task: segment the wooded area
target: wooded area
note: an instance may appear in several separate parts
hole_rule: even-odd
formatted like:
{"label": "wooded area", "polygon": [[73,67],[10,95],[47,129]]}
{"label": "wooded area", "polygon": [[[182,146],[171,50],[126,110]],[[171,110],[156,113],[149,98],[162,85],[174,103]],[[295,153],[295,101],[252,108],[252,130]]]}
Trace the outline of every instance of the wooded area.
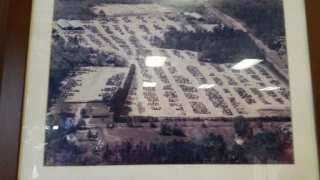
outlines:
{"label": "wooded area", "polygon": [[156,44],[163,48],[168,48],[172,49],[185,50],[196,51],[200,52],[199,61],[208,61],[216,63],[236,63],[240,60],[251,58],[254,59],[260,59],[264,57],[260,50],[245,32],[239,30],[235,30],[226,27],[222,28],[220,27],[216,27],[213,32],[198,31],[194,32],[184,32],[175,30],[171,30],[164,34],[164,42],[159,37]]}
{"label": "wooded area", "polygon": [[[158,141],[154,141],[149,144],[140,142],[136,145],[129,141],[125,141],[112,147],[107,144],[104,150],[102,159],[97,152],[92,154],[86,154],[87,150],[83,147],[75,146],[67,143],[65,139],[53,140],[47,144],[45,157],[51,156],[64,165],[91,165],[108,164],[115,165],[138,164],[226,164],[247,164],[255,157],[265,164],[272,159],[284,164],[293,162],[292,155],[290,155],[292,147],[292,139],[290,139],[291,134],[288,134],[280,129],[270,132],[269,131],[261,132],[253,136],[250,124],[247,120],[240,116],[234,119],[234,128],[239,137],[244,139],[243,144],[234,143],[231,149],[227,149],[226,143],[222,136],[211,133],[207,136],[201,139],[193,138],[189,141],[176,140],[164,142]],[[164,130],[160,130],[160,135],[171,136],[170,134],[163,134]],[[185,136],[182,134],[171,134],[177,136]],[[171,128],[165,124],[161,127]],[[182,129],[177,128],[173,128],[179,130],[183,133]],[[263,129],[262,123],[259,127]]]}
{"label": "wooded area", "polygon": [[48,93],[49,100],[48,102],[49,108],[51,103],[50,99],[55,98],[60,94],[58,89],[60,86],[60,84],[63,80],[73,69],[78,67],[95,66],[105,66],[107,61],[112,61],[114,65],[120,67],[127,66],[127,62],[124,58],[114,54],[105,52],[82,46],[80,46],[78,42],[76,37],[71,39],[65,40],[59,36],[53,36],[52,46],[51,51],[50,70],[49,83],[49,95]]}
{"label": "wooded area", "polygon": [[[217,0],[212,2],[212,6],[233,17],[244,21],[251,31],[254,31],[254,34],[261,38],[268,44],[275,39],[275,36],[285,36],[284,12],[282,0],[236,0],[238,1],[232,0]],[[250,6],[247,5],[250,4]]]}

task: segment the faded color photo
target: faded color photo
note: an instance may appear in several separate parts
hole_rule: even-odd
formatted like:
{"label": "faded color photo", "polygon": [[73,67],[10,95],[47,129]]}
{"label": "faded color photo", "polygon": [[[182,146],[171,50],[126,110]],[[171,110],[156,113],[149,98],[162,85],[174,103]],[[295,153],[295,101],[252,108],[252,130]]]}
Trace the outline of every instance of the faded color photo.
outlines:
{"label": "faded color photo", "polygon": [[291,113],[291,108],[283,4],[282,0],[80,0],[55,0],[54,17],[52,24],[52,40],[46,126],[44,166],[134,165],[179,164],[294,164]]}

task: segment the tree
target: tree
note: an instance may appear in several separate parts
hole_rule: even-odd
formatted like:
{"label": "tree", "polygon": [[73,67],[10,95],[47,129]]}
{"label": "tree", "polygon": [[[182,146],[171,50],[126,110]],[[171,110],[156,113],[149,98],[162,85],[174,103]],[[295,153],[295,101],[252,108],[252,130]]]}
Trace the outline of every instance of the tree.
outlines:
{"label": "tree", "polygon": [[150,122],[150,127],[153,128],[157,128],[158,127],[154,122]]}
{"label": "tree", "polygon": [[46,125],[49,126],[53,125],[54,123],[55,116],[52,114],[50,114],[47,119],[47,121]]}
{"label": "tree", "polygon": [[185,133],[181,128],[175,127],[174,129],[173,127],[172,134],[179,137],[186,137]]}
{"label": "tree", "polygon": [[[212,1],[212,5],[216,8],[223,12],[232,16],[245,22],[247,26],[251,28],[255,33],[256,36],[260,36],[267,33],[273,36],[285,36],[284,15],[283,8],[283,4],[282,0],[267,0],[269,1],[261,0],[236,0],[238,1],[230,0],[221,0],[219,1]],[[268,37],[262,39],[269,41]]]}
{"label": "tree", "polygon": [[104,155],[105,159],[109,159],[109,157],[113,154],[111,150],[110,151],[109,146],[110,145],[106,144]]}
{"label": "tree", "polygon": [[91,130],[89,130],[87,134],[87,138],[91,139],[89,138],[91,138],[93,134]]}
{"label": "tree", "polygon": [[87,110],[84,108],[82,108],[80,112],[81,116],[83,116],[87,115]]}
{"label": "tree", "polygon": [[229,163],[242,164],[246,164],[248,163],[248,159],[247,158],[245,155],[246,153],[246,149],[243,147],[235,143],[232,147],[232,151],[228,152],[228,159]]}
{"label": "tree", "polygon": [[202,46],[202,50],[205,51],[207,51],[211,49],[211,43],[212,43],[209,38],[206,38]]}
{"label": "tree", "polygon": [[160,135],[169,136],[173,135],[172,130],[168,125],[161,125],[160,130],[160,134],[159,132]]}
{"label": "tree", "polygon": [[283,154],[284,149],[281,143],[281,142],[276,134],[272,132],[263,132],[265,133],[260,133],[256,135],[253,139],[253,145],[252,149],[254,154],[263,162],[261,163],[267,163],[267,160],[270,158],[275,159],[280,158]]}
{"label": "tree", "polygon": [[131,110],[131,108],[130,107],[125,105],[125,102],[129,94],[129,93],[132,83],[135,73],[136,67],[133,63],[130,67],[130,69],[127,77],[124,83],[123,88],[119,88],[113,96],[110,101],[112,105],[111,108],[113,110],[114,114],[114,118],[115,120],[119,120],[120,116],[124,114],[125,115],[127,115]]}
{"label": "tree", "polygon": [[[180,39],[182,45],[183,44],[186,46],[194,46],[193,42],[190,38],[190,37],[186,35],[187,36],[185,36]],[[194,47],[189,47],[189,49],[193,48]]]}
{"label": "tree", "polygon": [[107,58],[109,57],[103,52],[99,52],[97,55],[97,59],[99,67],[100,66],[104,66],[105,63]]}
{"label": "tree", "polygon": [[210,161],[215,162],[220,162],[225,158],[226,152],[226,144],[221,136],[222,135],[216,135],[212,133],[210,133],[207,137],[202,140],[202,144],[204,148],[203,151],[204,156],[210,159]]}
{"label": "tree", "polygon": [[212,32],[206,32],[198,29],[195,33],[191,32],[186,32],[174,30],[169,31],[164,33],[164,42],[159,46],[162,48],[167,48],[183,50],[197,51],[201,54],[199,60],[210,60],[215,63],[232,63],[237,62],[241,59],[248,58],[262,59],[263,57],[260,50],[251,39],[245,32],[239,30],[235,30],[231,28],[224,27],[224,28],[220,30],[217,28],[214,33]]}
{"label": "tree", "polygon": [[107,15],[105,13],[102,9],[98,12],[99,16],[104,17]]}
{"label": "tree", "polygon": [[115,66],[118,67],[125,67],[129,64],[128,63],[123,57],[118,57],[120,56],[116,57],[115,62]]}
{"label": "tree", "polygon": [[245,136],[247,133],[249,128],[249,124],[250,125],[248,121],[247,122],[243,116],[237,116],[239,117],[235,117],[235,119],[233,121],[234,128],[236,132],[239,136]]}
{"label": "tree", "polygon": [[78,122],[77,125],[78,128],[82,128],[86,126],[86,124],[85,120],[81,118]]}

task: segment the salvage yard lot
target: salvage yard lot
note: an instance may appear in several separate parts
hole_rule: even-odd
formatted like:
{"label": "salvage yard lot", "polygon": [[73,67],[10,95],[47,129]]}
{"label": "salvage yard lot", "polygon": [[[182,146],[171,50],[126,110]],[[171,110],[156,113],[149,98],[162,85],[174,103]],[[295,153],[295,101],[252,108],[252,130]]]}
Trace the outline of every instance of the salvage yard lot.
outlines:
{"label": "salvage yard lot", "polygon": [[[108,5],[95,7],[95,12],[104,7],[109,18],[105,19],[85,21],[78,21],[86,29],[82,31],[67,31],[57,28],[57,34],[66,39],[70,37],[78,36],[81,40],[81,46],[92,47],[101,51],[111,52],[126,58],[130,64],[135,64],[137,68],[132,90],[128,99],[132,110],[129,116],[184,117],[233,117],[241,115],[247,117],[272,116],[290,116],[290,98],[288,85],[280,80],[270,71],[262,65],[258,65],[249,69],[237,71],[229,69],[235,64],[217,64],[198,62],[198,52],[169,49],[162,49],[152,45],[154,37],[163,38],[163,34],[171,28],[194,31],[191,27],[185,28],[186,24],[163,13],[173,11],[166,8],[154,8],[159,5],[151,4],[147,5]],[[70,78],[76,81],[79,92],[72,92],[73,96],[67,96],[65,100],[71,102],[101,101],[103,97],[101,93],[102,89],[107,88],[106,83],[111,76],[128,73],[128,68],[112,67],[95,68],[94,72],[86,73]],[[145,56],[163,56],[168,57],[165,66],[153,68],[145,66]],[[142,88],[143,82],[156,82],[156,88]],[[260,91],[260,89],[271,86],[281,87],[281,89],[273,91]],[[203,84],[214,84],[214,88],[206,89],[198,89]],[[119,78],[113,85],[114,88],[121,87],[122,82]],[[216,25],[206,25],[201,25],[208,30],[213,29]],[[121,9],[126,9],[126,14],[117,14]],[[140,11],[146,12],[148,15],[139,15]]]}
{"label": "salvage yard lot", "polygon": [[87,67],[85,68],[78,69],[71,72],[72,76],[67,77],[62,83],[64,85],[59,88],[62,92],[60,98],[64,99],[66,103],[67,102],[83,102],[102,101],[104,96],[112,96],[116,92],[118,88],[122,86],[126,77],[127,71],[128,73],[128,68],[99,67]]}

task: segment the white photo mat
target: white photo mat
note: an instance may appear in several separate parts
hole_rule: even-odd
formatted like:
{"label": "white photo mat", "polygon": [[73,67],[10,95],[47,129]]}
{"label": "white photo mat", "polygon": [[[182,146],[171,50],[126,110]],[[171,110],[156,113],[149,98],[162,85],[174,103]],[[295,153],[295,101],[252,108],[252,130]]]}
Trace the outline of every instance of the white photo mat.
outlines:
{"label": "white photo mat", "polygon": [[110,179],[114,180],[121,179],[144,179],[148,180],[169,179],[203,179],[236,180],[317,180],[319,177],[317,157],[317,150],[313,106],[313,100],[307,38],[305,7],[304,0],[284,0],[286,32],[287,41],[292,109],[293,135],[295,161],[294,165],[153,165],[131,166],[96,166],[74,167],[65,166],[63,167],[44,167],[44,149],[42,148],[45,137],[45,121],[47,109],[47,99],[49,72],[51,40],[54,0],[33,0],[30,38],[25,93],[25,98],[22,127],[19,169],[19,180],[41,179],[46,180],[66,179],[64,180]]}

